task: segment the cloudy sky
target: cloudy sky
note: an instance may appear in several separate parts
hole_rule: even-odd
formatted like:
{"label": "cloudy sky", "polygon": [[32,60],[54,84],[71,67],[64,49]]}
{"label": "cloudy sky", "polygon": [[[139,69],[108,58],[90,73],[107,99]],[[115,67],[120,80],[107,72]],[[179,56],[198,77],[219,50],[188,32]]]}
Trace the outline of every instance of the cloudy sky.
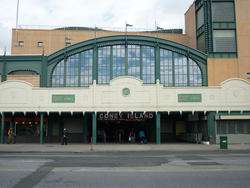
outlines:
{"label": "cloudy sky", "polygon": [[[20,26],[25,25],[38,26],[36,25],[57,26],[76,26],[93,27],[95,26],[100,27],[123,28],[126,22],[133,25],[134,28],[143,28],[148,29],[155,28],[155,21],[161,27],[166,29],[179,28],[184,28],[184,14],[194,0],[19,0],[19,16],[18,23]],[[10,53],[11,35],[11,29],[15,28],[16,20],[17,0],[0,0],[0,55],[3,54],[6,46],[7,53]]]}

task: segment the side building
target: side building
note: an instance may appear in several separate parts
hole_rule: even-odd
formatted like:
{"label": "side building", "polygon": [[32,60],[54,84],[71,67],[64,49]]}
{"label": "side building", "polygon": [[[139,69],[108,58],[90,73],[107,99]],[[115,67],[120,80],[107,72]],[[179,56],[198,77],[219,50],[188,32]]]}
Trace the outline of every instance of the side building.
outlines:
{"label": "side building", "polygon": [[70,134],[69,142],[88,142],[92,139],[94,143],[125,143],[129,141],[129,136],[133,131],[136,136],[136,142],[139,142],[139,132],[143,131],[148,142],[156,143],[175,142],[193,142],[208,141],[215,144],[220,135],[227,135],[230,143],[250,143],[250,56],[249,52],[250,32],[246,29],[250,27],[250,1],[224,0],[196,0],[185,13],[186,27],[186,34],[182,34],[182,30],[159,30],[148,32],[119,32],[109,31],[97,28],[81,28],[73,27],[48,30],[24,29],[12,29],[12,55],[0,55],[0,101],[1,143],[6,143],[7,131],[11,126],[15,130],[17,142],[59,142],[64,128],[67,128]]}

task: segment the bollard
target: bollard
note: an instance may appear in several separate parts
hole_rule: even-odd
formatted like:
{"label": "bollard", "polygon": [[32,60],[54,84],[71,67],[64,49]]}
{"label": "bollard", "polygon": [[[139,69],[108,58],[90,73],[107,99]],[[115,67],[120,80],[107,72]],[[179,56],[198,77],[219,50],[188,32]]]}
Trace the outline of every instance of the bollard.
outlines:
{"label": "bollard", "polygon": [[91,137],[91,151],[93,151],[93,147],[92,136]]}

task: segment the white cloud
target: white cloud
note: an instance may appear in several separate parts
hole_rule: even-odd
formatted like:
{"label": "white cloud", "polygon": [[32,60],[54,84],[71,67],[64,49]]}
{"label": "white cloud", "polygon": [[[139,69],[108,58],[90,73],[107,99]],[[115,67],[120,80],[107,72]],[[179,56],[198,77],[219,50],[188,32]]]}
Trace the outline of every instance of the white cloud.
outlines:
{"label": "white cloud", "polygon": [[[94,27],[95,25],[99,27],[108,27],[123,28],[126,21],[134,26],[134,28],[155,28],[155,22],[156,20],[159,26],[167,29],[174,28],[184,28],[184,14],[191,4],[192,4],[193,0],[180,0],[176,1],[164,0],[105,0],[36,0],[19,0],[20,4],[19,9],[19,25],[41,25],[64,26],[77,26]],[[1,9],[0,14],[0,54],[4,50],[4,46],[7,46],[7,51],[10,51],[11,35],[11,29],[16,25],[16,8],[17,0],[1,0],[0,5]]]}

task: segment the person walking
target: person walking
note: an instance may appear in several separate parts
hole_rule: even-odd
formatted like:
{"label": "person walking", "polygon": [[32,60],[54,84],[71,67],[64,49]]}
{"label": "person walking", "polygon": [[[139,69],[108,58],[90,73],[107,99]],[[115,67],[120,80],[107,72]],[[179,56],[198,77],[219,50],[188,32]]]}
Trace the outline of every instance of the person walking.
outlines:
{"label": "person walking", "polygon": [[10,143],[15,144],[15,136],[12,128],[9,128],[8,133],[8,139],[7,143],[10,144]]}
{"label": "person walking", "polygon": [[68,133],[65,127],[63,131],[62,145],[67,145],[68,141]]}

